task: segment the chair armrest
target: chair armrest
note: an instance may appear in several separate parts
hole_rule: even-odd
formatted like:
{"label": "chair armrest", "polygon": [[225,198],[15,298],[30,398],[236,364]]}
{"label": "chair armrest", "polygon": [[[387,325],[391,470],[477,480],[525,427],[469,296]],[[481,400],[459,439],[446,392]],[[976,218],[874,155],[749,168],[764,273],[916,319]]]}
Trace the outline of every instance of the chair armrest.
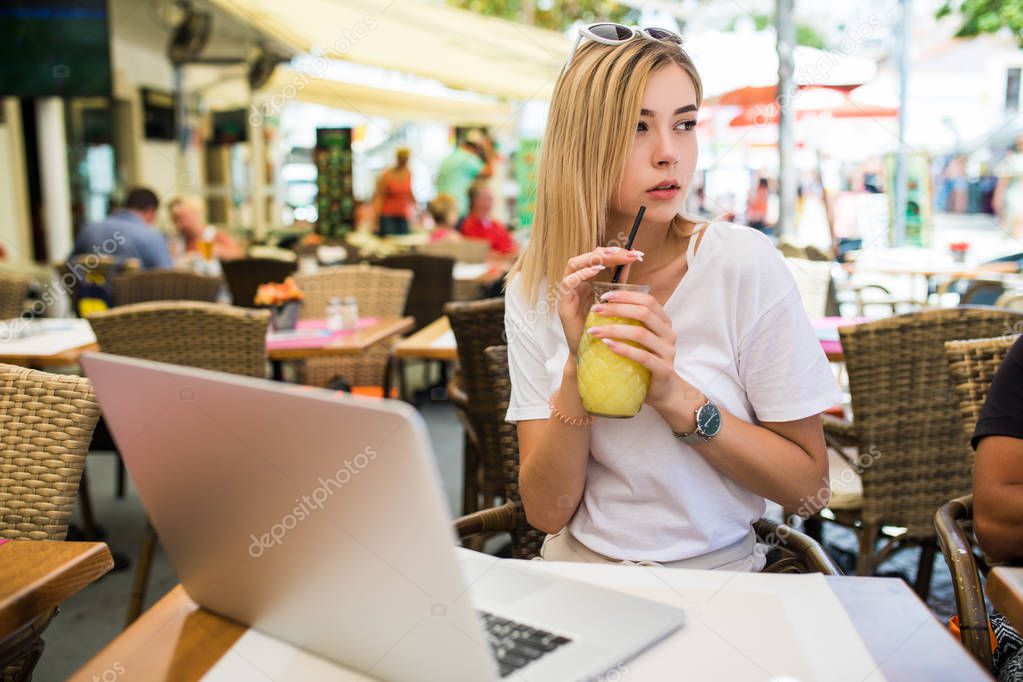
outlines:
{"label": "chair armrest", "polygon": [[964,647],[987,669],[991,669],[991,645],[987,612],[977,566],[969,538],[960,523],[972,519],[972,494],[949,501],[941,506],[935,514],[934,523],[938,541],[951,573],[959,620],[960,638]]}
{"label": "chair armrest", "polygon": [[823,429],[827,443],[832,446],[840,448],[845,447],[858,447],[859,440],[854,423],[825,413],[821,415]]}
{"label": "chair armrest", "polygon": [[483,533],[502,532],[513,532],[517,529],[516,507],[514,503],[509,502],[501,506],[478,511],[461,517],[455,520],[454,524],[457,537],[461,540]]}
{"label": "chair armrest", "polygon": [[764,568],[764,572],[774,572],[821,573],[825,575],[840,576],[844,573],[818,543],[807,535],[787,525],[762,518],[753,523],[758,542],[763,542],[781,551],[781,558]]}

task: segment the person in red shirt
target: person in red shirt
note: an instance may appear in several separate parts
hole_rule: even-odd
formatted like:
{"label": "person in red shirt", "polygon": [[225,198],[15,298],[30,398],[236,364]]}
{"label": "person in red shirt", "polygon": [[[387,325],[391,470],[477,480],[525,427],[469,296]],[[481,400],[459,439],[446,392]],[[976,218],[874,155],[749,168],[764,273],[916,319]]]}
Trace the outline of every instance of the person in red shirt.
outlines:
{"label": "person in red shirt", "polygon": [[514,257],[518,251],[518,246],[507,229],[489,216],[493,205],[493,197],[490,189],[486,184],[476,183],[470,187],[468,194],[470,207],[469,212],[463,221],[461,229],[463,236],[470,238],[485,239],[491,243],[491,252],[496,255]]}

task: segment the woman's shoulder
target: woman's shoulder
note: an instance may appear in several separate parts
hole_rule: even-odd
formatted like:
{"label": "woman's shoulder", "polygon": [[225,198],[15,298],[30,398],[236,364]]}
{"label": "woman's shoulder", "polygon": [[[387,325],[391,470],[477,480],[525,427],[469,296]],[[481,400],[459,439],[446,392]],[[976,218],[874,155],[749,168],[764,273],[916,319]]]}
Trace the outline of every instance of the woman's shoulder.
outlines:
{"label": "woman's shoulder", "polygon": [[699,242],[698,259],[705,248],[710,252],[716,252],[725,257],[726,262],[743,264],[747,263],[760,262],[767,256],[777,257],[779,253],[769,238],[760,231],[750,227],[727,221],[712,221],[696,228],[705,230],[704,238]]}

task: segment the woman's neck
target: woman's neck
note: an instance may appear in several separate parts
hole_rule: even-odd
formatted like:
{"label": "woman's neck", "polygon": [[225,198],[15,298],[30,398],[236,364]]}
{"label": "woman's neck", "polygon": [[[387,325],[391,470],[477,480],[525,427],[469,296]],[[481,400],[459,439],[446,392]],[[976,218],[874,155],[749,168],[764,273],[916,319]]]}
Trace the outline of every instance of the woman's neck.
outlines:
{"label": "woman's neck", "polygon": [[[688,237],[680,237],[670,223],[652,224],[644,222],[638,230],[632,248],[645,253],[644,262],[634,264],[632,272],[637,273],[658,271],[666,265],[684,256],[689,239]],[[630,220],[619,222],[609,222],[606,232],[609,236],[608,245],[625,247],[632,224]],[[685,230],[686,235],[690,230]]]}

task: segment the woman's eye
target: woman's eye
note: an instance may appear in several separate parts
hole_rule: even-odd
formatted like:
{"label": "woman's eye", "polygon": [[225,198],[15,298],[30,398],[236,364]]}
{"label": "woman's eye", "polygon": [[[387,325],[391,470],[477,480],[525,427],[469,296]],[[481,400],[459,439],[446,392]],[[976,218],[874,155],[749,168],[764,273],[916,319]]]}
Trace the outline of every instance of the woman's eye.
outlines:
{"label": "woman's eye", "polygon": [[641,121],[637,123],[637,125],[636,132],[642,132],[647,130],[648,128],[646,123]]}
{"label": "woman's eye", "polygon": [[688,121],[683,121],[679,123],[676,127],[681,127],[683,130],[690,131],[696,128],[696,120],[686,120]]}

